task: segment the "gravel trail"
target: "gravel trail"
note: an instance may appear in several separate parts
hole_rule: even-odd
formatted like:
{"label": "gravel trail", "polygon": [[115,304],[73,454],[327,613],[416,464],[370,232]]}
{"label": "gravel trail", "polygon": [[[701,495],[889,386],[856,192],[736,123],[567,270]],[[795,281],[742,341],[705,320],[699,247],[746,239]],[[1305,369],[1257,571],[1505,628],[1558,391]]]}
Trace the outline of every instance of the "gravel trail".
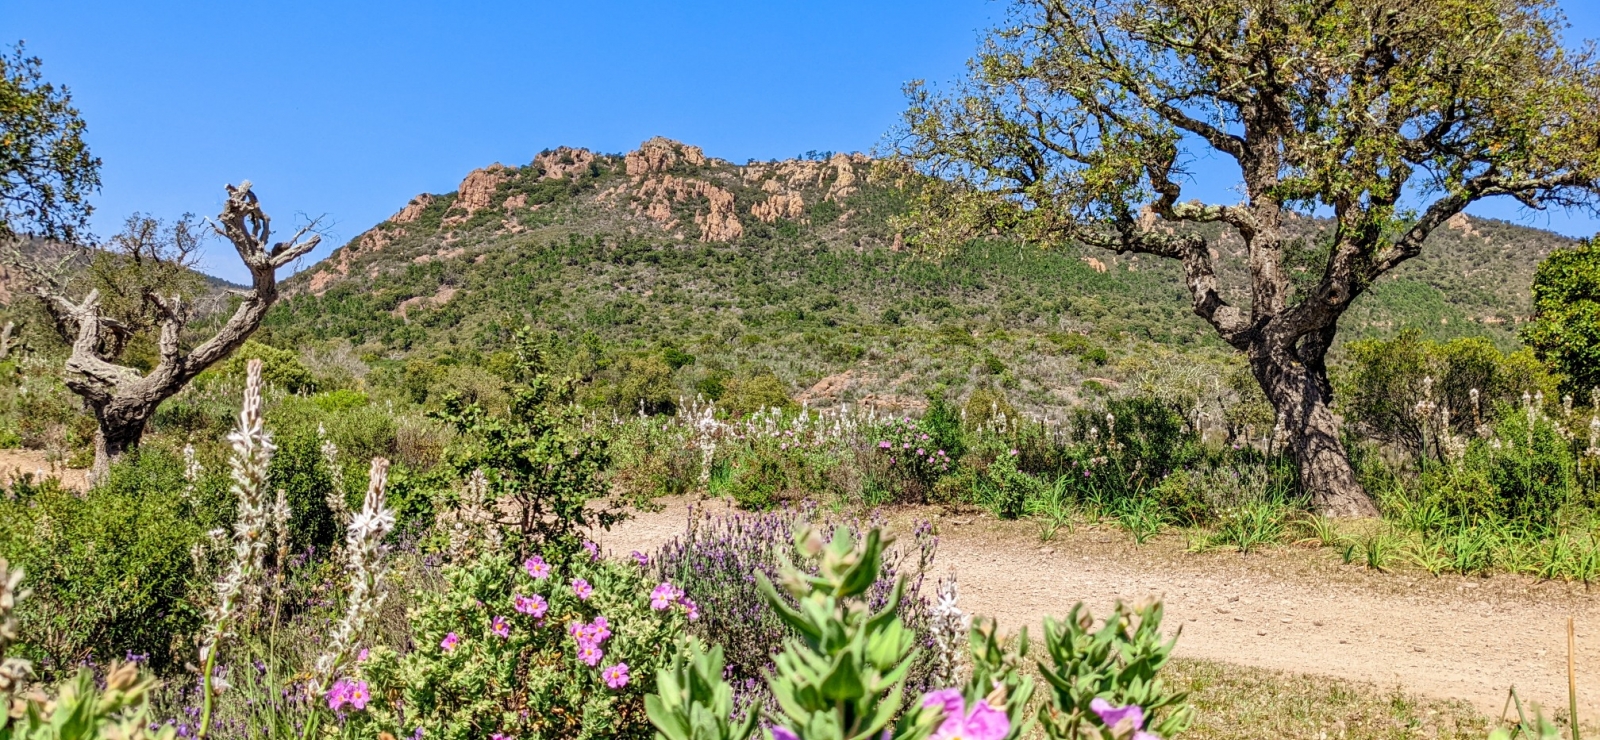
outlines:
{"label": "gravel trail", "polygon": [[[1331,549],[1285,546],[1247,556],[1229,552],[1189,553],[1180,534],[1169,534],[1140,547],[1125,533],[1106,525],[1082,526],[1045,544],[1031,523],[998,521],[977,513],[917,507],[888,510],[891,531],[907,531],[913,521],[932,520],[940,537],[934,573],[955,572],[964,609],[996,617],[1005,632],[1026,626],[1036,635],[1044,615],[1062,615],[1078,600],[1102,614],[1117,600],[1164,597],[1168,624],[1182,629],[1178,655],[1292,672],[1353,679],[1441,698],[1466,700],[1490,716],[1499,716],[1510,685],[1523,697],[1553,709],[1566,707],[1566,619],[1576,618],[1579,709],[1587,721],[1600,715],[1600,608],[1585,586],[1502,575],[1491,577],[1431,576],[1416,570],[1382,573],[1342,563]],[[616,552],[649,551],[685,530],[690,503],[683,499],[665,499],[661,511],[639,513],[602,537],[602,544]],[[725,505],[711,501],[701,510],[724,511]]]}

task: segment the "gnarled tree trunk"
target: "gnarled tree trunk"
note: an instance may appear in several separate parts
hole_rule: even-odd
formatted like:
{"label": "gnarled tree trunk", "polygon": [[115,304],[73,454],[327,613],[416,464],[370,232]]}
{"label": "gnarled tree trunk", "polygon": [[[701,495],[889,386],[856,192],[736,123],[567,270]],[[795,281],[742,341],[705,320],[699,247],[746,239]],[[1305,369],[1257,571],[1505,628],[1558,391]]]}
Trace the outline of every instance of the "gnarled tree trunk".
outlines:
{"label": "gnarled tree trunk", "polygon": [[321,237],[316,235],[300,242],[312,227],[304,227],[288,242],[270,243],[270,224],[247,180],[238,187],[227,186],[229,197],[215,229],[233,244],[252,276],[252,285],[228,321],[217,333],[185,353],[179,341],[191,314],[181,296],[146,293],[143,298],[159,317],[159,362],[149,373],[141,375],[136,369],[116,364],[117,348],[123,347],[117,323],[101,314],[98,291],[93,290],[79,303],[65,298],[63,284],[52,275],[19,259],[17,263],[29,277],[29,288],[46,303],[63,335],[72,343],[72,352],[65,364],[65,385],[83,398],[98,420],[92,480],[101,480],[115,460],[138,445],[149,420],[162,402],[179,391],[195,376],[242,345],[257,328],[278,296],[275,270],[315,248]]}
{"label": "gnarled tree trunk", "polygon": [[[1374,517],[1379,513],[1357,478],[1340,438],[1339,421],[1331,410],[1332,392],[1324,362],[1326,344],[1308,337],[1299,343],[1259,344],[1247,352],[1254,373],[1275,409],[1281,431],[1294,455],[1301,479],[1302,488],[1310,494],[1314,508],[1322,514],[1342,518]],[[1325,333],[1331,337],[1331,327]]]}

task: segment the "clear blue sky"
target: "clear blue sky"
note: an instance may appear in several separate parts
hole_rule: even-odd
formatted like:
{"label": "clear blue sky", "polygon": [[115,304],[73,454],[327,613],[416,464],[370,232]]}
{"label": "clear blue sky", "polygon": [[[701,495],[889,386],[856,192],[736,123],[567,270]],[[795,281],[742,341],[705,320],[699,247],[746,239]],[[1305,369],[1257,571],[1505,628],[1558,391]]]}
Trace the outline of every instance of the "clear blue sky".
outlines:
{"label": "clear blue sky", "polygon": [[[419,192],[449,192],[469,170],[494,162],[525,163],[539,150],[563,144],[610,152],[628,151],[650,136],[663,135],[699,145],[710,155],[736,161],[792,156],[810,150],[868,150],[894,122],[904,104],[899,87],[910,78],[951,79],[974,49],[978,33],[1003,14],[1004,4],[982,0],[636,2],[632,0],[461,2],[368,1],[177,2],[110,0],[0,0],[0,43],[25,39],[30,53],[44,58],[46,78],[69,86],[88,124],[88,143],[104,163],[94,231],[109,236],[133,210],[169,218],[187,211],[213,216],[222,204],[222,184],[250,178],[281,231],[299,215],[326,215],[332,228],[316,259],[386,217]],[[1600,223],[1583,217],[1519,216],[1511,205],[1487,205],[1480,212],[1587,237]],[[1585,0],[1562,0],[1572,22],[1569,39],[1600,37],[1600,8]],[[203,266],[235,280],[244,273],[226,245],[214,242]]]}

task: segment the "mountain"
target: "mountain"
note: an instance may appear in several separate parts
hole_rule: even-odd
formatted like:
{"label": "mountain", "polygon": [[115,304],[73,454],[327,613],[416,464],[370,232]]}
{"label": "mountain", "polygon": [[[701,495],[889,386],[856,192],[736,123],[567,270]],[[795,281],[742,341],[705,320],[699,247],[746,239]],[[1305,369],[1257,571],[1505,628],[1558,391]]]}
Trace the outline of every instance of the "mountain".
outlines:
{"label": "mountain", "polygon": [[[928,388],[1004,387],[1018,406],[1051,410],[1130,372],[1128,359],[1173,354],[1223,363],[1229,352],[1190,311],[1178,266],[1163,260],[1074,248],[1045,250],[997,235],[935,260],[906,248],[890,221],[905,208],[906,195],[862,154],[822,153],[789,160],[736,164],[706,156],[700,148],[656,137],[623,156],[568,148],[547,149],[522,166],[495,165],[470,172],[455,193],[419,195],[390,217],[287,282],[286,297],[267,319],[271,340],[288,346],[346,341],[373,364],[483,365],[508,347],[514,330],[530,324],[560,339],[579,374],[616,384],[645,367],[632,361],[662,356],[678,392],[716,391],[723,379],[770,371],[800,398],[816,404],[857,401],[893,408],[916,407]],[[1539,259],[1570,239],[1509,223],[1462,216],[1434,234],[1424,255],[1386,277],[1345,317],[1343,339],[1386,335],[1410,325],[1437,339],[1481,334],[1508,348],[1516,345],[1515,326],[1529,311],[1529,284]],[[1243,243],[1219,230],[1212,239],[1231,300],[1247,304]],[[1305,218],[1299,227],[1311,257],[1322,222]]]}

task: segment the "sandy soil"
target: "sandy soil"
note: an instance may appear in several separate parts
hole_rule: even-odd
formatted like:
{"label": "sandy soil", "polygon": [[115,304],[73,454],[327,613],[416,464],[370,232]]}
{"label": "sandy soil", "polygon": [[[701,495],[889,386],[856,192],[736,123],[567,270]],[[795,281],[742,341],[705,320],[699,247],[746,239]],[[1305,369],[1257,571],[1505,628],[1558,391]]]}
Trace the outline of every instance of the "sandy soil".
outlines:
{"label": "sandy soil", "polygon": [[44,451],[11,449],[0,451],[0,480],[10,480],[26,474],[31,474],[37,477],[58,477],[67,489],[82,491],[88,489],[87,470],[67,468],[59,462],[51,462]]}
{"label": "sandy soil", "polygon": [[[1475,578],[1407,572],[1385,574],[1341,563],[1331,550],[1288,546],[1246,556],[1222,552],[1188,554],[1182,536],[1168,535],[1138,547],[1125,532],[1105,526],[1083,526],[1043,544],[1033,523],[997,521],[982,514],[925,507],[890,511],[891,530],[907,531],[912,521],[933,520],[940,538],[934,573],[955,572],[965,609],[999,618],[1003,631],[1027,627],[1036,635],[1044,615],[1063,615],[1078,600],[1102,614],[1117,600],[1164,597],[1168,624],[1182,629],[1178,655],[1306,674],[1327,675],[1405,689],[1432,697],[1467,700],[1491,717],[1500,715],[1509,688],[1552,709],[1566,707],[1566,619],[1576,618],[1578,684],[1581,713],[1587,722],[1600,714],[1600,603],[1585,586],[1506,576]],[[639,513],[601,538],[607,549],[622,554],[634,550],[648,551],[684,531],[689,509],[686,499],[667,499],[661,511]],[[700,508],[717,511],[723,505],[712,502]]]}

